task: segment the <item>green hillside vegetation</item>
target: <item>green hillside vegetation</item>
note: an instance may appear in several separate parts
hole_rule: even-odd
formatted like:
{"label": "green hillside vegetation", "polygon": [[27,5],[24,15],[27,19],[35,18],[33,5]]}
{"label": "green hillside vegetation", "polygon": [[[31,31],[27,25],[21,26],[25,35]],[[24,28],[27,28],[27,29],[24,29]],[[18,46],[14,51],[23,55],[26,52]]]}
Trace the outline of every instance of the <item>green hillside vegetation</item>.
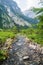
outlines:
{"label": "green hillside vegetation", "polygon": [[12,32],[8,32],[4,31],[6,32],[2,31],[0,33],[0,44],[6,43],[5,42],[7,38],[13,38],[14,37],[14,33]]}
{"label": "green hillside vegetation", "polygon": [[36,29],[30,28],[31,29],[27,28],[29,29],[25,29],[21,31],[21,34],[25,35],[30,39],[35,42],[36,42],[41,45],[43,45],[43,30],[40,31],[40,29]]}
{"label": "green hillside vegetation", "polygon": [[14,38],[18,32],[17,27],[15,26],[11,29],[0,29],[0,44],[1,44],[5,43],[6,39],[10,38]]}
{"label": "green hillside vegetation", "polygon": [[[0,47],[4,47],[3,46],[8,38],[12,38],[11,39],[15,38],[17,33],[18,33],[17,27],[16,26],[11,29],[0,29]],[[5,50],[0,49],[0,61],[3,60],[7,59],[6,58],[7,51]]]}
{"label": "green hillside vegetation", "polygon": [[[37,42],[39,44],[43,45],[43,11],[42,13],[43,9],[43,8],[34,8],[34,12],[35,11],[37,16],[36,17],[39,21],[39,23],[38,23],[36,28],[31,28],[25,29],[20,32],[24,35],[25,35],[33,41]],[[35,25],[34,24],[34,26],[35,26]]]}
{"label": "green hillside vegetation", "polygon": [[[6,39],[10,38],[14,38],[15,36],[15,34],[13,32],[9,31],[0,31],[0,46],[2,47],[6,41]],[[7,50],[0,50],[0,60],[5,60],[6,58],[6,56],[5,56],[7,52],[5,51]]]}

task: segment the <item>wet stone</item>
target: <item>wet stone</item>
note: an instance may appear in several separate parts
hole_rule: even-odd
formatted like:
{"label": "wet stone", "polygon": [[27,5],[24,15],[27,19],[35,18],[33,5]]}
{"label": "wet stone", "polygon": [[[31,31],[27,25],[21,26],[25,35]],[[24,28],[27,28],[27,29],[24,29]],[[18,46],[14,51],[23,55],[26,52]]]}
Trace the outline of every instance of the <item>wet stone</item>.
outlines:
{"label": "wet stone", "polygon": [[23,61],[29,61],[29,56],[24,56],[23,59]]}

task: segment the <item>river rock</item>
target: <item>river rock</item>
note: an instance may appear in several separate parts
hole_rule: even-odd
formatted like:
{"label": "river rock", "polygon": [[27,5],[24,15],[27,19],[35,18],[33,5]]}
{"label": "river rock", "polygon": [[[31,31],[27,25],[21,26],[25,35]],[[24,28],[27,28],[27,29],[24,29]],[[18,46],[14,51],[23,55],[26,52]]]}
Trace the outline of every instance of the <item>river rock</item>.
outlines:
{"label": "river rock", "polygon": [[41,54],[43,54],[43,46],[41,49]]}
{"label": "river rock", "polygon": [[29,56],[25,56],[24,55],[23,60],[28,60],[29,58]]}
{"label": "river rock", "polygon": [[[17,37],[17,41],[15,41],[12,45],[11,43],[11,48],[8,49],[9,57],[5,62],[5,64],[3,62],[3,65],[6,65],[6,64],[9,65],[43,65],[43,47],[39,47],[41,46],[38,44],[36,44],[31,41],[27,39],[25,38],[27,37],[19,36]],[[28,42],[27,43],[27,41],[28,41]],[[25,44],[24,45],[24,43],[25,43]],[[9,61],[10,61],[10,62],[9,63]],[[12,61],[13,61],[13,62],[12,63]]]}

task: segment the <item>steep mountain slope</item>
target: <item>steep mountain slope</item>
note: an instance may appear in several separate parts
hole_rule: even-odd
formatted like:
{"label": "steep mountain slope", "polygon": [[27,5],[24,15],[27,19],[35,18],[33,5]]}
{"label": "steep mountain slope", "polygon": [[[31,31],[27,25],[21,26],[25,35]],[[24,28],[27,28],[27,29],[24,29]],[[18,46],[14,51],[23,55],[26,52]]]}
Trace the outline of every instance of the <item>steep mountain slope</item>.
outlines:
{"label": "steep mountain slope", "polygon": [[[12,22],[12,21],[8,14],[7,15],[7,11],[3,5],[0,5],[0,28],[7,27],[8,27],[11,25],[8,23]],[[9,26],[8,26],[8,25],[9,25]]]}
{"label": "steep mountain slope", "polygon": [[15,25],[21,27],[19,26],[24,26],[22,27],[27,26],[31,27],[33,23],[37,23],[35,20],[22,14],[21,10],[20,9],[16,3],[15,1],[11,0],[0,0],[0,27],[3,28],[3,27],[7,28],[11,27],[10,28],[14,26]]}
{"label": "steep mountain slope", "polygon": [[[14,2],[13,0],[0,0],[0,4],[2,4],[6,8],[6,7],[8,12],[10,14],[11,11],[14,13],[12,15],[15,13],[21,13],[21,11],[17,4],[16,4],[16,2]],[[12,10],[10,11],[10,10]]]}

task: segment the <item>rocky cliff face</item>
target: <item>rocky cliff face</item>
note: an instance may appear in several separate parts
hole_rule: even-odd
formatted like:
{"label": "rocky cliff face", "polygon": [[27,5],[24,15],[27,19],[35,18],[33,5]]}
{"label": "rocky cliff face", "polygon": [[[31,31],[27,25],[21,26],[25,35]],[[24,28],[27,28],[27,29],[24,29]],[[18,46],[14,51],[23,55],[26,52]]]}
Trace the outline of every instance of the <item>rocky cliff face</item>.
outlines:
{"label": "rocky cliff face", "polygon": [[0,27],[4,27],[7,28],[11,27],[15,25],[22,26],[26,26],[24,25],[28,26],[31,26],[31,24],[25,20],[24,20],[22,16],[23,16],[21,11],[17,4],[17,3],[12,0],[0,0],[0,16],[1,14],[0,19],[1,22]]}
{"label": "rocky cliff face", "polygon": [[26,16],[22,13],[20,8],[18,6],[16,2],[12,0],[0,0],[0,28],[4,28],[2,27],[7,28],[11,28],[16,25],[16,26],[21,27],[32,27],[32,24],[36,24],[37,23],[36,20]]}

